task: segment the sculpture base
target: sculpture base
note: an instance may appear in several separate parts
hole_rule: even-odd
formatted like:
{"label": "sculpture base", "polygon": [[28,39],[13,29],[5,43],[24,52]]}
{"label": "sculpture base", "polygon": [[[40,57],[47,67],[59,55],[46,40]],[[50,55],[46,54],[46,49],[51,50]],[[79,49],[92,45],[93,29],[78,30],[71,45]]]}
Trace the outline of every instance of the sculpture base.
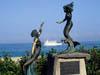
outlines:
{"label": "sculpture base", "polygon": [[54,68],[53,75],[87,75],[86,72],[85,60],[88,56],[89,58],[89,54],[83,53],[67,53],[65,54],[56,55],[55,57],[54,64]]}

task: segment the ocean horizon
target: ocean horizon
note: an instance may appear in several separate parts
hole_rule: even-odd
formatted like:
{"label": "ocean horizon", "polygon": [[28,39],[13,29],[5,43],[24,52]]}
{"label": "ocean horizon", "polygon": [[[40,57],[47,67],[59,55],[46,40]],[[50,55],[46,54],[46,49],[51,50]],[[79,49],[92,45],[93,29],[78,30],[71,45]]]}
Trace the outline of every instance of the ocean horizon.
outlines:
{"label": "ocean horizon", "polygon": [[[32,44],[33,43],[14,43],[10,44],[6,43],[8,44],[4,43],[6,44],[0,44],[0,55],[1,57],[8,53],[9,54],[11,54],[9,55],[13,57],[20,56],[25,56],[27,52],[31,52]],[[65,50],[67,47],[67,45],[65,44],[57,46],[45,46],[42,44],[41,52],[47,53],[52,49],[54,49],[58,52]],[[78,47],[82,46],[86,49],[90,49],[94,47],[94,46],[98,48],[100,48],[100,41],[94,42],[96,41],[88,41],[86,42],[81,42],[81,45],[80,45],[75,48],[80,48]]]}

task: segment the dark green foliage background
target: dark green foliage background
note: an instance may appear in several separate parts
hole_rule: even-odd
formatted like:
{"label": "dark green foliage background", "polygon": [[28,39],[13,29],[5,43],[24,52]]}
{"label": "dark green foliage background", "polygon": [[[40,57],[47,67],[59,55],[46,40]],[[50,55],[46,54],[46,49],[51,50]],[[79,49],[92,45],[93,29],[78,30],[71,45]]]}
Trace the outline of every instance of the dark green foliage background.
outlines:
{"label": "dark green foliage background", "polygon": [[19,64],[14,62],[14,61],[11,60],[11,58],[6,56],[5,58],[4,56],[4,61],[0,60],[0,75],[21,75],[20,72],[21,74],[20,70],[21,71],[20,65]]}

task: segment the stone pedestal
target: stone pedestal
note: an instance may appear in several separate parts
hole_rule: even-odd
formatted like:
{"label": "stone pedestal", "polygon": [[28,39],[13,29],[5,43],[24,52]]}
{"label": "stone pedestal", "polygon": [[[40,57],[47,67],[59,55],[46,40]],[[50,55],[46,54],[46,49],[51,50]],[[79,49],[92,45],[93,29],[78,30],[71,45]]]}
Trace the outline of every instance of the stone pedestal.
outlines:
{"label": "stone pedestal", "polygon": [[86,69],[85,60],[89,55],[90,54],[82,53],[69,53],[67,54],[62,54],[55,56],[54,64],[54,68],[53,75],[88,75],[86,73]]}

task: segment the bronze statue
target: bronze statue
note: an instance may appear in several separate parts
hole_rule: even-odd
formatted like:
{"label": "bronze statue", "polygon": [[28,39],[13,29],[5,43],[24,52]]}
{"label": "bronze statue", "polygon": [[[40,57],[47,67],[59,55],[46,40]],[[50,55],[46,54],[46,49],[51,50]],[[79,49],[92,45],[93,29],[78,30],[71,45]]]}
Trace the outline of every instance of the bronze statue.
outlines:
{"label": "bronze statue", "polygon": [[40,28],[38,32],[36,29],[31,32],[31,37],[34,37],[34,42],[32,48],[31,58],[27,59],[29,60],[27,61],[26,62],[23,66],[24,74],[27,75],[35,75],[34,68],[34,64],[38,57],[40,53],[41,49],[41,42],[39,38],[41,33],[42,33],[42,29],[44,22],[40,25]]}
{"label": "bronze statue", "polygon": [[65,40],[64,40],[68,45],[69,48],[70,46],[70,50],[76,48],[74,47],[78,45],[81,44],[76,41],[72,41],[74,40],[70,37],[69,33],[73,25],[72,18],[73,6],[73,2],[69,4],[68,4],[63,7],[65,13],[65,17],[62,21],[56,22],[56,23],[60,24],[66,21],[67,21],[67,22],[64,29],[63,33],[64,33]]}

